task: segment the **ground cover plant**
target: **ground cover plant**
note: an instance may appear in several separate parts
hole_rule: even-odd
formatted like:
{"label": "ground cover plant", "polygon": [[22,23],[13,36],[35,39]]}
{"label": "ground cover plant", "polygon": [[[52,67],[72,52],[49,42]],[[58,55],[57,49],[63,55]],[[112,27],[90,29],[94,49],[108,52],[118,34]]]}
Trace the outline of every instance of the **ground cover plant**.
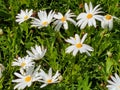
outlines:
{"label": "ground cover plant", "polygon": [[120,28],[120,1],[118,0],[64,0],[10,0],[0,0],[0,90],[12,90],[16,89],[21,90],[21,89],[26,90],[120,90]]}

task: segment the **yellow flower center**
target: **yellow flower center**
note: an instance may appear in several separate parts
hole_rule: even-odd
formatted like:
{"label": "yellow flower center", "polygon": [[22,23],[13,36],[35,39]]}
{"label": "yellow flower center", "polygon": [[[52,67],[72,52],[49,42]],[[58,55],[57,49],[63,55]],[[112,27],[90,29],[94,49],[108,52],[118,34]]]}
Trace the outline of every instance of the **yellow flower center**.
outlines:
{"label": "yellow flower center", "polygon": [[88,15],[87,13],[87,18],[90,19],[94,16],[93,15],[89,13]]}
{"label": "yellow flower center", "polygon": [[108,14],[104,17],[108,20],[109,20],[113,17],[112,16]]}
{"label": "yellow flower center", "polygon": [[28,18],[27,14],[25,17],[24,15],[24,20],[27,20]]}
{"label": "yellow flower center", "polygon": [[48,79],[47,82],[48,83],[52,83],[52,79]]}
{"label": "yellow flower center", "polygon": [[29,82],[33,79],[32,78],[29,74],[28,76],[26,76],[24,80],[26,81],[24,82]]}
{"label": "yellow flower center", "polygon": [[66,19],[67,18],[63,17],[61,19],[62,22],[66,21]]}
{"label": "yellow flower center", "polygon": [[48,24],[47,20],[46,22],[45,20],[42,24],[43,26],[47,26]]}
{"label": "yellow flower center", "polygon": [[76,44],[77,49],[78,48],[81,48],[83,46],[81,45],[83,44],[80,43]]}
{"label": "yellow flower center", "polygon": [[27,64],[24,62],[23,62],[21,63],[21,67],[23,67]]}

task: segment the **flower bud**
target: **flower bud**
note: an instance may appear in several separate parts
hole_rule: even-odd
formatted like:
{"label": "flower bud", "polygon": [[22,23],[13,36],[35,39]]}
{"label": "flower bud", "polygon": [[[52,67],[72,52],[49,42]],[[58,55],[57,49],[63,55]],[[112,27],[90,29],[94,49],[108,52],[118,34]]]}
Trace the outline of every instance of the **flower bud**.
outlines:
{"label": "flower bud", "polygon": [[112,54],[109,50],[107,53],[108,57],[110,57],[111,59],[112,55]]}
{"label": "flower bud", "polygon": [[3,31],[4,30],[0,29],[0,35],[3,35]]}
{"label": "flower bud", "polygon": [[60,82],[64,79],[63,78],[61,74],[58,78],[58,79]]}

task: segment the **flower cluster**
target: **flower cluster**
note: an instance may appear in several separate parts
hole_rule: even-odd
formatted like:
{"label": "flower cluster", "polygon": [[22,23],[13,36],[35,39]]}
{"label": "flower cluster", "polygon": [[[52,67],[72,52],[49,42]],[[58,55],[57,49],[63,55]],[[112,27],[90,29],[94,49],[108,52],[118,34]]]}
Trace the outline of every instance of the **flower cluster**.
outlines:
{"label": "flower cluster", "polygon": [[[94,8],[91,2],[88,4],[86,3],[84,4],[85,12],[80,13],[78,16],[71,12],[71,10],[69,10],[64,14],[63,14],[60,12],[56,12],[52,10],[48,13],[44,10],[43,11],[41,10],[37,13],[38,17],[39,18],[33,17],[33,10],[28,11],[28,9],[24,10],[20,10],[22,11],[16,16],[16,22],[18,22],[20,24],[29,19],[31,19],[31,25],[32,27],[36,27],[39,29],[46,27],[52,24],[53,27],[55,31],[60,31],[61,28],[68,30],[69,28],[68,21],[81,29],[92,26],[96,28],[97,26],[97,22],[98,20],[101,24],[101,27],[104,29],[108,28],[106,29],[112,30],[113,26],[113,19],[117,19],[116,17],[109,14],[103,15],[104,13],[101,8],[100,5],[96,5]],[[17,85],[13,88],[16,89],[24,89],[27,85],[29,88],[32,84],[32,83],[37,81],[43,83],[45,83],[44,84],[40,86],[42,88],[49,84],[53,83],[57,83],[60,82],[59,77],[61,76],[58,70],[54,76],[52,76],[52,68],[49,69],[48,74],[43,70],[42,71],[41,66],[39,66],[35,69],[36,64],[35,63],[36,60],[39,60],[43,58],[47,50],[42,46],[40,46],[36,45],[35,47],[31,47],[31,51],[28,50],[26,51],[28,55],[24,57],[23,58],[19,57],[12,63],[12,66],[19,66],[20,68],[20,73],[16,72],[14,74],[19,78],[12,81],[17,83]],[[86,33],[85,33],[82,38],[81,40],[80,37],[77,33],[74,37],[70,37],[69,39],[65,39],[66,42],[72,44],[64,51],[67,53],[71,53],[72,51],[73,56],[77,56],[75,55],[79,52],[81,53],[85,53],[89,56],[91,56],[90,51],[94,51],[94,49],[90,46],[86,44],[83,43],[85,40],[88,34]],[[115,77],[111,77],[113,81],[108,80],[108,82],[111,84],[106,86],[109,88],[107,89],[112,90],[120,90],[120,77],[116,74],[115,73]],[[75,18],[76,18],[76,20],[72,19]]]}
{"label": "flower cluster", "polygon": [[15,85],[14,89],[18,89],[19,90],[23,89],[28,86],[29,87],[31,86],[33,82],[38,82],[45,83],[39,87],[42,88],[49,84],[56,83],[60,82],[59,77],[60,76],[61,76],[59,72],[58,73],[58,69],[54,76],[52,76],[52,68],[49,69],[48,74],[46,73],[45,72],[42,68],[41,70],[41,65],[37,66],[37,68],[34,67],[36,67],[35,62],[37,60],[39,60],[43,58],[45,54],[47,49],[43,49],[45,48],[42,46],[40,46],[36,45],[34,49],[34,47],[31,47],[31,53],[29,50],[25,51],[29,54],[27,56],[23,57],[24,58],[18,57],[17,59],[13,59],[16,60],[12,62],[12,66],[19,66],[20,68],[19,74],[18,72],[15,72],[14,75],[19,78],[11,81],[17,83],[17,85]]}
{"label": "flower cluster", "polygon": [[[19,13],[16,17],[16,22],[18,22],[20,24],[25,21],[29,19],[32,19],[31,26],[38,27],[39,29],[43,27],[47,27],[50,23],[53,23],[53,28],[54,26],[55,31],[59,31],[62,26],[66,31],[68,28],[68,21],[75,25],[76,26],[80,27],[80,29],[84,29],[88,24],[88,26],[92,26],[96,27],[97,25],[96,26],[96,21],[100,21],[101,23],[101,27],[105,29],[106,28],[108,28],[110,31],[113,27],[113,20],[114,18],[117,19],[116,17],[109,14],[107,14],[104,16],[102,15],[103,11],[101,11],[100,5],[98,5],[94,7],[93,6],[91,2],[90,1],[89,6],[86,2],[84,6],[86,12],[84,12],[80,13],[77,17],[76,16],[76,15],[69,10],[65,13],[65,14],[64,16],[61,12],[55,13],[56,12],[51,10],[47,15],[47,13],[44,9],[44,11],[40,10],[38,13],[38,18],[36,18],[32,16],[33,12],[33,10],[28,11],[28,9],[24,10],[26,11],[22,10],[21,9],[20,15]],[[76,21],[72,18],[75,17],[77,21]]]}

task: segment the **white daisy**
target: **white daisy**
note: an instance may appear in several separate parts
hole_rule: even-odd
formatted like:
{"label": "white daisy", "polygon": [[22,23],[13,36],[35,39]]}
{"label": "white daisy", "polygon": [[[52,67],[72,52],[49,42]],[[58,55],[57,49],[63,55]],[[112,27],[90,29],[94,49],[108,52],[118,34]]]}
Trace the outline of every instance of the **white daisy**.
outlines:
{"label": "white daisy", "polygon": [[43,58],[43,57],[45,54],[47,49],[43,49],[45,48],[42,46],[35,45],[35,48],[31,47],[31,51],[33,52],[27,51],[29,50],[26,51],[31,58],[35,60],[39,60],[39,59]]}
{"label": "white daisy", "polygon": [[16,22],[18,22],[20,24],[25,21],[29,19],[30,18],[31,18],[32,13],[33,15],[33,11],[32,8],[29,12],[28,9],[24,10],[26,11],[22,10],[21,9],[20,15],[19,13],[16,17]]}
{"label": "white daisy", "polygon": [[68,29],[68,25],[67,21],[69,21],[75,25],[76,25],[76,21],[75,21],[71,18],[76,16],[72,13],[71,14],[69,9],[66,14],[63,16],[59,11],[58,14],[55,14],[54,17],[56,19],[53,24],[53,25],[55,28],[55,30],[59,31],[62,26],[62,24],[65,30]]}
{"label": "white daisy", "polygon": [[114,18],[117,19],[116,17],[108,14],[104,16],[102,21],[101,22],[102,29],[103,27],[104,29],[107,28],[110,30],[113,28],[113,20]]}
{"label": "white daisy", "polygon": [[41,74],[42,79],[38,81],[43,83],[45,83],[39,87],[42,88],[48,85],[49,84],[61,82],[59,80],[60,72],[59,74],[58,70],[54,76],[52,76],[52,69],[50,67],[48,74],[46,74],[41,68],[40,76]]}
{"label": "white daisy", "polygon": [[21,72],[20,70],[20,73],[15,72],[14,75],[19,78],[11,81],[14,82],[18,83],[16,84],[18,85],[15,85],[14,89],[18,89],[19,90],[23,89],[28,86],[29,88],[31,86],[33,82],[38,81],[40,78],[41,80],[41,77],[39,73],[40,73],[40,66],[39,66],[35,69],[34,70],[34,66],[32,66],[28,68],[27,67],[26,71],[22,72],[24,71]]}
{"label": "white daisy", "polygon": [[19,59],[15,59],[14,58],[15,62],[12,62],[12,66],[20,66],[22,68],[20,69],[25,69],[31,66],[34,66],[35,62],[33,62],[32,58],[28,56],[26,56],[22,58],[20,57],[17,58]]}
{"label": "white daisy", "polygon": [[93,51],[93,48],[88,45],[84,44],[83,43],[87,36],[87,32],[83,37],[81,40],[78,34],[75,34],[75,38],[71,37],[69,38],[71,39],[64,40],[67,42],[71,44],[73,44],[67,48],[66,49],[66,53],[68,53],[73,52],[73,56],[76,56],[77,52],[80,51],[80,53],[85,53],[90,56],[91,56],[89,52],[87,51]]}
{"label": "white daisy", "polygon": [[102,17],[104,17],[102,15],[98,15],[99,13],[103,13],[104,12],[100,11],[102,9],[98,7],[101,5],[94,6],[96,7],[94,9],[91,2],[90,2],[88,7],[87,3],[85,3],[85,9],[86,13],[80,13],[77,17],[77,21],[78,19],[77,25],[81,28],[79,29],[84,29],[87,24],[89,25],[87,26],[92,26],[96,27],[96,20],[101,21],[102,21]]}
{"label": "white daisy", "polygon": [[41,9],[38,13],[38,15],[39,19],[35,18],[32,19],[35,19],[31,22],[32,26],[39,27],[37,28],[47,27],[52,21],[54,14],[55,13],[51,10],[48,15],[47,15],[46,11],[41,11]]}
{"label": "white daisy", "polygon": [[0,66],[0,79],[2,77],[2,73],[5,69],[5,68],[1,63]]}
{"label": "white daisy", "polygon": [[120,78],[115,72],[115,76],[116,77],[112,76],[111,77],[112,80],[108,80],[109,85],[105,86],[109,89],[107,90],[120,90]]}

